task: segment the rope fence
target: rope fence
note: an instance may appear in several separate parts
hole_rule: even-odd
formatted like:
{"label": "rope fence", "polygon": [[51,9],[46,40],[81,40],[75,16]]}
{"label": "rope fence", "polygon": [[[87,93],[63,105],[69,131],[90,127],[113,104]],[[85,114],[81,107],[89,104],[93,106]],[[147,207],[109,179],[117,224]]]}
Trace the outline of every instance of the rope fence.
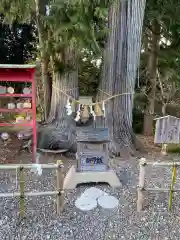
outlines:
{"label": "rope fence", "polygon": [[[176,171],[177,167],[180,167],[180,162],[147,162],[145,158],[141,158],[139,164],[140,167],[139,172],[139,183],[137,187],[137,211],[139,212],[143,210],[143,208],[145,197],[145,192],[149,191],[150,192],[166,192],[170,193],[169,197],[169,201],[168,206],[169,211],[173,210],[172,209],[173,193],[176,192],[180,191],[180,189],[176,188],[174,188],[174,185],[176,181]],[[172,173],[171,184],[170,188],[146,188],[145,185],[145,179],[146,167],[149,165],[153,166],[172,167]]]}
{"label": "rope fence", "polygon": [[64,168],[63,164],[61,160],[57,160],[57,164],[41,164],[41,168],[44,169],[48,169],[52,170],[56,169],[57,174],[56,175],[56,189],[55,191],[33,192],[25,192],[25,175],[24,170],[27,169],[32,169],[34,168],[33,164],[8,164],[0,165],[0,170],[15,170],[19,172],[19,180],[20,192],[2,193],[0,193],[0,198],[4,198],[9,197],[11,198],[18,197],[20,198],[20,207],[19,205],[20,211],[20,217],[24,219],[25,213],[25,197],[46,196],[54,196],[55,194],[56,198],[57,214],[60,214],[63,210],[63,199],[64,190],[63,192],[64,172]]}

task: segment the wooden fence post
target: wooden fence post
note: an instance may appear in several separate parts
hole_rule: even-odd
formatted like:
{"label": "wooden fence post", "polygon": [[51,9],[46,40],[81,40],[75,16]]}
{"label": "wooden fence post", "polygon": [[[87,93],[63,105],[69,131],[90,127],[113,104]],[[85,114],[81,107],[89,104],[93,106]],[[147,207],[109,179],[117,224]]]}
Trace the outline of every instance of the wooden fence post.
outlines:
{"label": "wooden fence post", "polygon": [[24,175],[24,168],[22,167],[19,168],[20,182],[19,180],[20,184],[20,217],[23,218],[24,218],[25,214],[25,197],[24,192],[25,188]]}
{"label": "wooden fence post", "polygon": [[137,212],[140,212],[143,208],[144,197],[145,177],[145,172],[146,160],[145,158],[141,158],[140,160],[139,167],[140,165],[139,178],[139,182],[137,190]]}
{"label": "wooden fence post", "polygon": [[163,155],[167,155],[167,148],[168,144],[162,144],[161,154]]}
{"label": "wooden fence post", "polygon": [[64,194],[63,190],[64,174],[64,168],[63,164],[61,160],[57,160],[58,167],[57,170],[57,192],[58,190],[56,205],[57,203],[57,214],[60,214],[63,210],[63,203],[64,205],[63,196],[64,195],[63,192]]}

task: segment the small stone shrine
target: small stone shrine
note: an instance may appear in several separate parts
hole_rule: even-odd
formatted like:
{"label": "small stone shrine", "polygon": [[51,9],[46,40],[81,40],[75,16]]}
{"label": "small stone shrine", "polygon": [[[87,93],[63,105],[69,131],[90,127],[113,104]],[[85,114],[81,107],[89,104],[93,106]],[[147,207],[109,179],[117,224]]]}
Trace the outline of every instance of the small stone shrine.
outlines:
{"label": "small stone shrine", "polygon": [[65,178],[64,185],[64,189],[74,189],[79,184],[93,182],[97,182],[95,183],[102,182],[107,183],[113,187],[117,187],[121,186],[120,182],[114,171],[110,169],[108,164],[109,156],[108,148],[109,140],[108,129],[104,128],[80,128],[77,131],[77,152],[76,156],[77,160],[77,166],[72,166],[68,172]]}
{"label": "small stone shrine", "polygon": [[108,129],[92,128],[94,129],[89,128],[91,129],[84,129],[77,131],[77,142],[78,146],[77,153],[77,160],[78,164],[77,169],[79,171],[106,171],[108,167],[108,144],[109,142]]}

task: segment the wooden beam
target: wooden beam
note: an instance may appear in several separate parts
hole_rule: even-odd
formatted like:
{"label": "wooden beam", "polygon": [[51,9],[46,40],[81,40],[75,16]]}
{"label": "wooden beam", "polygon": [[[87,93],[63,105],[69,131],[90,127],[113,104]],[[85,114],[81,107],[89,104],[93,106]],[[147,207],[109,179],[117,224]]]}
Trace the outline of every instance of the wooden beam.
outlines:
{"label": "wooden beam", "polygon": [[145,172],[146,160],[145,158],[141,158],[139,165],[140,165],[139,181],[138,187],[137,190],[137,196],[138,194],[137,203],[137,211],[140,212],[142,210],[143,206],[144,199],[144,195],[145,179]]}
{"label": "wooden beam", "polygon": [[[24,192],[24,197],[28,197],[41,196],[49,196],[56,195],[60,192],[56,191],[47,191],[45,192]],[[16,197],[20,197],[21,195],[21,193],[19,192],[12,192],[10,193],[0,193],[0,198],[4,198],[8,197],[12,198]]]}
{"label": "wooden beam", "polygon": [[59,167],[58,168],[56,171],[57,171],[57,191],[58,191],[56,203],[57,203],[57,214],[60,214],[63,210],[63,197],[64,193],[63,195],[64,192],[62,191],[63,189],[64,179],[64,175],[63,164],[61,160],[57,160],[57,163]]}
{"label": "wooden beam", "polygon": [[[23,167],[25,169],[31,169],[36,168],[36,164],[2,164],[4,165],[0,165],[0,170],[16,170],[18,168]],[[41,168],[46,169],[56,169],[60,166],[57,164],[40,164],[41,166]]]}
{"label": "wooden beam", "polygon": [[172,166],[176,165],[174,166],[179,167],[180,166],[180,162],[146,162],[146,165],[159,166],[164,166],[165,167]]}
{"label": "wooden beam", "polygon": [[[164,188],[144,188],[144,191],[148,191],[157,192],[161,191],[164,192],[170,192],[171,190],[172,189]],[[177,189],[173,189],[173,192],[179,192],[180,190],[178,187]]]}
{"label": "wooden beam", "polygon": [[26,64],[21,65],[13,64],[0,64],[0,68],[11,69],[27,69],[36,68],[36,65]]}

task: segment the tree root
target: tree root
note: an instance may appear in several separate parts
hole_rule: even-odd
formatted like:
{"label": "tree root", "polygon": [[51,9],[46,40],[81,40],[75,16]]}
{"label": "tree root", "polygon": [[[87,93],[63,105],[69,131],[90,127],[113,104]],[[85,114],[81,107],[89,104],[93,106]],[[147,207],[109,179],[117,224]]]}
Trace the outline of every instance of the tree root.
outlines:
{"label": "tree root", "polygon": [[73,119],[66,116],[66,118],[61,122],[59,122],[63,124],[57,124],[56,125],[57,121],[51,124],[47,124],[47,125],[41,127],[39,132],[38,135],[38,148],[40,149],[53,150],[62,150],[66,148],[67,152],[76,153],[77,148],[76,139],[76,127],[88,127],[92,125],[93,123],[93,119],[92,115],[86,123],[79,122],[75,123]]}
{"label": "tree root", "polygon": [[110,144],[110,152],[111,156],[126,158],[131,158],[129,157],[137,156],[139,152],[141,152],[146,153],[145,149],[143,145],[140,140],[136,137],[136,136],[132,131],[131,136],[131,140],[128,145],[125,143],[123,138],[118,139],[118,142],[113,139]]}
{"label": "tree root", "polygon": [[66,149],[68,151],[72,152],[76,152],[76,142],[75,144],[76,138],[75,131],[70,127],[66,128],[63,132],[60,128],[53,126],[49,127],[47,124],[47,126],[41,129],[38,135],[38,145],[37,147],[41,149],[56,150]]}

